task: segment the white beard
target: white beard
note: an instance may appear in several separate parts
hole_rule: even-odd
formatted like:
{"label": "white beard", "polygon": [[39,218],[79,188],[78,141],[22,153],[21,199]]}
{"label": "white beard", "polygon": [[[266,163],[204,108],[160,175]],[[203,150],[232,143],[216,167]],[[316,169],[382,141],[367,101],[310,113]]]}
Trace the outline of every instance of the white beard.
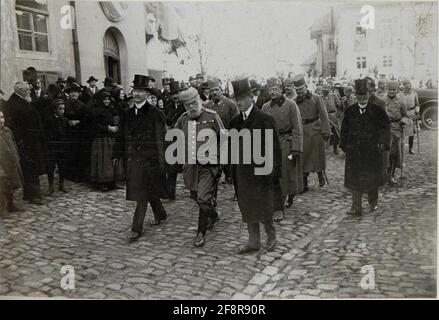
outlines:
{"label": "white beard", "polygon": [[24,98],[26,102],[27,101],[29,103],[33,102],[32,101],[32,100],[31,96],[27,96]]}

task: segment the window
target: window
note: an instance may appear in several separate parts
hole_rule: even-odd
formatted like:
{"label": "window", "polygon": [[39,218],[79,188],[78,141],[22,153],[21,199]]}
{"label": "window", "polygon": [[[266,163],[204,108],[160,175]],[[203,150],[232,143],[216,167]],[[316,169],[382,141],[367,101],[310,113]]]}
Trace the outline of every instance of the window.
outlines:
{"label": "window", "polygon": [[366,57],[362,56],[364,57],[357,57],[357,69],[365,69],[367,66],[366,61]]}
{"label": "window", "polygon": [[329,51],[331,51],[335,50],[335,43],[334,39],[328,39],[328,47]]}
{"label": "window", "polygon": [[383,67],[392,67],[392,56],[383,56],[383,61],[382,63]]}
{"label": "window", "polygon": [[360,52],[358,51],[363,51],[367,50],[366,30],[365,29],[361,27],[359,22],[357,22],[357,25],[355,31],[355,51]]}
{"label": "window", "polygon": [[17,28],[19,48],[20,50],[41,52],[49,52],[48,29],[48,16],[47,5],[44,0],[36,0],[32,1],[16,0],[16,12]]}

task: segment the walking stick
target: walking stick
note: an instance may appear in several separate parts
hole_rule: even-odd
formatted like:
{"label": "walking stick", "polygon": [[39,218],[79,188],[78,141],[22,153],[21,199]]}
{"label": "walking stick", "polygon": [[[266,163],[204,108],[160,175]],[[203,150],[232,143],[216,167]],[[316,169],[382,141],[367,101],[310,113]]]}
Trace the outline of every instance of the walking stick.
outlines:
{"label": "walking stick", "polygon": [[420,146],[419,135],[418,124],[418,120],[415,120],[415,129],[417,138],[418,154],[420,154]]}
{"label": "walking stick", "polygon": [[323,170],[323,174],[326,181],[329,186],[329,181],[326,174],[325,170]]}
{"label": "walking stick", "polygon": [[192,205],[189,209],[188,211],[188,215],[191,215],[192,214],[192,210],[197,204],[197,203],[195,200]]}
{"label": "walking stick", "polygon": [[401,175],[400,179],[402,182],[403,178],[403,162],[404,156],[403,158],[404,150],[404,127],[402,127],[401,130]]}

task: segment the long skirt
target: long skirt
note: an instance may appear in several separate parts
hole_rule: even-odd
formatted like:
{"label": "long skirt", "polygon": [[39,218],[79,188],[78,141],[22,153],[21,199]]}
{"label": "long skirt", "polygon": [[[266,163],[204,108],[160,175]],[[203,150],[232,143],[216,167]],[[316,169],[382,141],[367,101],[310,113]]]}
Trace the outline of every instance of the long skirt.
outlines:
{"label": "long skirt", "polygon": [[112,156],[114,144],[114,138],[108,137],[103,137],[101,138],[95,138],[92,144],[91,155],[91,159],[90,178],[91,182],[100,183],[110,183],[114,181],[115,176],[115,172],[112,161]]}

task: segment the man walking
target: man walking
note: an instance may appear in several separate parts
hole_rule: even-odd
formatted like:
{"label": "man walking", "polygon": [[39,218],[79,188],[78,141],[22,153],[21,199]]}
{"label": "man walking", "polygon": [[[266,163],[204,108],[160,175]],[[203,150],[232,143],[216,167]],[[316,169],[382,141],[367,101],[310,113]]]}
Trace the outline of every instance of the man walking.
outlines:
{"label": "man walking", "polygon": [[164,182],[165,146],[165,120],[163,115],[160,110],[148,104],[146,100],[147,92],[148,77],[143,75],[136,74],[133,83],[133,107],[126,111],[121,128],[121,135],[122,141],[116,144],[115,152],[113,156],[114,163],[121,157],[120,153],[124,152],[127,165],[126,199],[132,201],[136,201],[136,208],[134,214],[131,231],[128,236],[129,242],[138,240],[141,236],[143,232],[143,225],[147,209],[148,202],[151,206],[154,214],[154,219],[150,224],[152,227],[158,225],[167,218],[167,214],[161,203],[160,197],[166,194]]}
{"label": "man walking", "polygon": [[[269,251],[273,250],[276,244],[276,234],[273,222],[274,208],[274,199],[275,195],[274,186],[279,183],[279,179],[281,175],[282,157],[279,138],[276,131],[276,125],[274,119],[269,115],[258,109],[254,104],[251,88],[248,78],[231,82],[240,112],[231,122],[230,128],[235,129],[239,132],[246,130],[250,131],[250,136],[253,140],[253,131],[258,130],[262,130],[261,151],[267,156],[270,151],[273,156],[272,171],[265,175],[257,175],[254,170],[258,167],[253,156],[250,164],[244,164],[242,160],[246,156],[244,153],[244,143],[242,138],[238,140],[237,146],[232,145],[232,150],[239,150],[238,159],[238,164],[233,164],[232,169],[232,175],[236,194],[243,221],[247,226],[249,236],[247,244],[238,248],[237,254],[245,254],[254,252],[260,250],[261,245],[260,236],[260,224],[262,224],[267,234],[267,242],[266,246]],[[267,131],[271,131],[273,140],[267,141]],[[253,141],[245,143],[253,146]],[[265,150],[264,146],[268,146],[270,150]]]}
{"label": "man walking", "polygon": [[353,201],[352,206],[348,214],[353,215],[362,215],[362,193],[367,193],[371,211],[375,211],[378,206],[378,188],[386,183],[383,168],[382,153],[390,148],[390,124],[389,119],[385,111],[379,106],[370,103],[366,79],[361,80],[355,80],[356,96],[358,102],[351,106],[346,110],[342,125],[340,144],[341,149],[346,153],[345,164],[345,187],[352,191],[352,197]]}
{"label": "man walking", "polygon": [[418,129],[417,126],[417,122],[419,115],[420,105],[417,93],[413,90],[411,84],[410,80],[403,80],[403,91],[399,95],[405,102],[407,109],[407,117],[408,115],[407,123],[405,129],[405,135],[408,136],[409,154],[415,154],[413,150],[414,140],[414,135]]}
{"label": "man walking", "polygon": [[295,88],[297,95],[296,102],[301,114],[303,126],[303,169],[304,175],[303,177],[304,191],[308,191],[308,177],[310,172],[317,172],[319,180],[319,186],[322,187],[326,184],[323,172],[326,168],[325,150],[324,141],[329,139],[331,131],[327,112],[320,97],[308,91],[303,75],[296,75],[293,79]]}
{"label": "man walking", "polygon": [[196,237],[194,241],[194,246],[199,247],[204,246],[206,231],[212,228],[215,223],[219,218],[216,208],[216,195],[217,185],[220,177],[219,158],[219,148],[218,144],[214,150],[204,150],[203,154],[207,155],[205,161],[200,161],[199,156],[199,149],[204,146],[204,141],[199,141],[197,138],[200,131],[212,130],[217,135],[217,142],[220,141],[220,134],[224,127],[220,118],[215,111],[203,107],[198,93],[193,87],[183,90],[180,94],[181,101],[187,110],[178,120],[175,127],[183,132],[185,137],[185,146],[188,146],[185,159],[191,158],[191,162],[187,161],[184,166],[183,177],[186,188],[194,194],[196,191],[196,200],[199,207],[198,228]]}

